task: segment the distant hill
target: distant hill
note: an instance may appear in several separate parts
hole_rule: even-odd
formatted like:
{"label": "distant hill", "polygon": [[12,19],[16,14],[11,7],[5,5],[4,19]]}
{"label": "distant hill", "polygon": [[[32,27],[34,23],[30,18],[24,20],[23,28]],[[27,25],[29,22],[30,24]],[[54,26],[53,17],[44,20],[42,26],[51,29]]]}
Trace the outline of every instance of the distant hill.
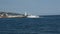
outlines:
{"label": "distant hill", "polygon": [[25,15],[23,14],[16,13],[8,12],[4,12],[0,11],[0,14],[4,14],[13,15]]}

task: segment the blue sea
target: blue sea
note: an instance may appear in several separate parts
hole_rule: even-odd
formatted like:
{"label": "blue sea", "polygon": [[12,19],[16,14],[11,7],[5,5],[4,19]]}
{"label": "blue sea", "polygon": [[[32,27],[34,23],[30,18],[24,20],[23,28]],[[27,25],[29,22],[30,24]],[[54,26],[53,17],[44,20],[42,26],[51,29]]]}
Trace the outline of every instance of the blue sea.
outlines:
{"label": "blue sea", "polygon": [[48,15],[46,16],[42,16],[39,18],[0,18],[0,34],[60,34],[60,15]]}

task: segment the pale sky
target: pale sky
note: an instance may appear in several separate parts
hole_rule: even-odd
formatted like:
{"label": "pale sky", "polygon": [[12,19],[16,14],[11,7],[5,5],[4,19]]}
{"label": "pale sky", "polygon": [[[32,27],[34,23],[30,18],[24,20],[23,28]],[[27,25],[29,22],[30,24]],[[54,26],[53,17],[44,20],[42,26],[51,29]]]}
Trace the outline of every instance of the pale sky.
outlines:
{"label": "pale sky", "polygon": [[0,0],[0,11],[11,12],[23,13],[26,12],[29,14],[40,15],[60,15],[60,0]]}

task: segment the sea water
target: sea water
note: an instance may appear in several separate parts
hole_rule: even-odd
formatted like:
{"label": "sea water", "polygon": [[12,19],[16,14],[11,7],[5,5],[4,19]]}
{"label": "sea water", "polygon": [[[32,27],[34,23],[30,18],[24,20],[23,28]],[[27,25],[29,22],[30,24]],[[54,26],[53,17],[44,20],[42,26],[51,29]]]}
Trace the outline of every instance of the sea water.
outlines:
{"label": "sea water", "polygon": [[0,18],[0,34],[60,34],[60,16],[58,15],[59,16],[55,15],[53,16],[41,16],[44,18]]}

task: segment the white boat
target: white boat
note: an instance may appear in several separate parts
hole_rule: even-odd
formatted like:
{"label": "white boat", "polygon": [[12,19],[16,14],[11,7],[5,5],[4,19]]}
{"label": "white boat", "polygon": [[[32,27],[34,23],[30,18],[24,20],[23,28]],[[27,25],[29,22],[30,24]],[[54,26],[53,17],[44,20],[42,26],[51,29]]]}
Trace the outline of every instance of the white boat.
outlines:
{"label": "white boat", "polygon": [[25,16],[27,16],[27,18],[39,18],[39,16],[32,15],[28,15],[25,11]]}
{"label": "white boat", "polygon": [[39,18],[39,16],[29,15],[28,14],[27,18]]}

